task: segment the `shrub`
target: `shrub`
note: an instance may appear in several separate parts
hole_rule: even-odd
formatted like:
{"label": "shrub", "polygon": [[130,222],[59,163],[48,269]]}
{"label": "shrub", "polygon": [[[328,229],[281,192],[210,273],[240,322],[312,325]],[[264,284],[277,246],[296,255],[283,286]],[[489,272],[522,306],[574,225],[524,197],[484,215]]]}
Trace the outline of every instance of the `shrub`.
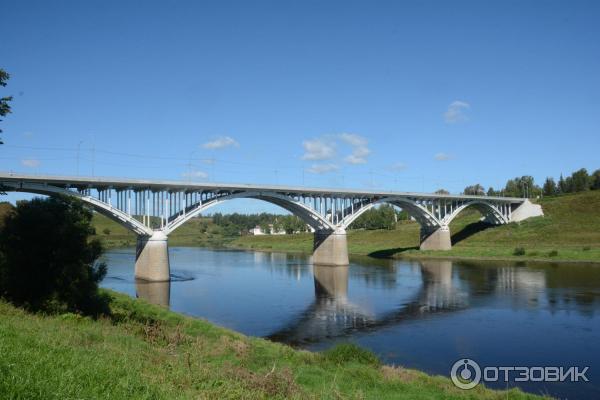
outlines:
{"label": "shrub", "polygon": [[554,257],[558,256],[558,252],[557,250],[553,250],[548,253],[548,254],[550,257]]}
{"label": "shrub", "polygon": [[326,360],[338,364],[343,364],[351,362],[355,362],[363,364],[379,365],[380,361],[375,354],[352,343],[342,343],[324,352],[323,355]]}
{"label": "shrub", "polygon": [[591,247],[589,246],[585,246],[584,248],[583,246],[583,251],[587,251],[591,250]]}
{"label": "shrub", "polygon": [[524,248],[522,247],[518,247],[514,249],[513,254],[513,255],[518,256],[524,256],[526,253]]}
{"label": "shrub", "polygon": [[98,284],[106,274],[106,265],[95,263],[103,251],[99,240],[88,240],[93,231],[91,224],[92,214],[79,200],[60,197],[20,202],[13,213],[8,215],[0,232],[0,295],[15,304],[34,311],[40,310],[51,312],[73,312],[93,315],[108,312],[108,299],[98,292]]}
{"label": "shrub", "polygon": [[109,228],[105,228],[103,231],[104,234],[106,235],[110,235],[111,232]]}

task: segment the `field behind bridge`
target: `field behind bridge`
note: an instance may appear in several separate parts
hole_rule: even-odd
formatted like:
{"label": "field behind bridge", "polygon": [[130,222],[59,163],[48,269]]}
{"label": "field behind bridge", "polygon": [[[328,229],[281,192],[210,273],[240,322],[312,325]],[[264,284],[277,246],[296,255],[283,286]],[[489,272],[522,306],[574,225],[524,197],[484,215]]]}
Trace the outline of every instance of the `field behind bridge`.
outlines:
{"label": "field behind bridge", "polygon": [[[403,221],[393,230],[350,230],[348,236],[349,252],[353,254],[380,257],[423,257],[498,258],[593,261],[600,261],[600,190],[550,197],[540,200],[546,217],[534,218],[520,223],[485,229],[478,221],[480,215],[475,211],[466,211],[451,224],[454,246],[450,252],[418,252],[419,225],[413,222]],[[170,246],[224,247],[273,251],[312,252],[312,234],[248,236],[226,237],[223,228],[214,224],[210,218],[194,218],[174,232],[169,239]],[[97,235],[108,248],[135,246],[135,235],[102,215],[96,214],[93,219]],[[0,216],[12,208],[6,204],[0,204]],[[526,254],[518,256],[514,255],[516,248],[523,248]]]}

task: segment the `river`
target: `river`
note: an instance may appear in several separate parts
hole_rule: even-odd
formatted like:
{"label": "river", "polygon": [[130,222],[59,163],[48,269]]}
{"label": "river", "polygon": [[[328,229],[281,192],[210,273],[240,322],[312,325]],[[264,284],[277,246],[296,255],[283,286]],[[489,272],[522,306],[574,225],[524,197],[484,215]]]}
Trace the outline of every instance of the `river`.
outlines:
{"label": "river", "polygon": [[[589,382],[510,382],[509,386],[517,385],[526,391],[566,398],[600,398],[600,266],[580,264],[421,260],[417,261],[352,258],[350,267],[311,266],[309,257],[295,254],[217,250],[198,248],[176,247],[170,249],[172,283],[138,283],[133,279],[135,249],[117,249],[105,253],[109,273],[101,286],[168,306],[174,311],[206,319],[214,323],[249,335],[262,337],[318,352],[340,342],[353,342],[374,352],[385,362],[446,376],[455,362],[462,358],[470,358],[482,366],[569,366],[589,367],[586,373]],[[488,383],[488,387],[505,388],[507,383]]]}

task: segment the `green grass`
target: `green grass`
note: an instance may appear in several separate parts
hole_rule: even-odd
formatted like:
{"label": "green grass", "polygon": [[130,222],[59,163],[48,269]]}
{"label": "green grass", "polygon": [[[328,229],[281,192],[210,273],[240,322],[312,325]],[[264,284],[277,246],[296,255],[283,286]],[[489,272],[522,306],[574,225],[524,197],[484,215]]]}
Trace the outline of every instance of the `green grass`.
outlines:
{"label": "green grass", "polygon": [[433,377],[417,371],[397,367],[381,366],[371,353],[352,345],[344,345],[321,354],[295,350],[287,346],[241,335],[198,319],[191,318],[110,291],[113,316],[94,320],[73,314],[55,315],[31,314],[0,300],[0,392],[5,399],[69,399],[90,398],[135,399],[234,398],[257,399],[267,398],[330,399],[370,398],[375,399],[436,399],[441,398],[522,399],[535,397],[516,390],[505,392],[493,391],[480,387],[469,391],[457,390],[446,377]]}
{"label": "green grass", "polygon": [[[405,221],[394,230],[377,230],[367,231],[349,230],[348,235],[348,247],[351,254],[378,257],[439,257],[509,259],[600,262],[600,190],[547,198],[540,200],[546,216],[479,231],[479,213],[473,210],[467,210],[450,225],[455,243],[449,252],[419,251],[419,224]],[[169,239],[170,246],[231,247],[241,249],[312,253],[313,234],[248,236],[224,238],[220,227],[213,225],[209,218],[192,220],[174,232]],[[98,235],[108,247],[135,246],[135,236],[102,215],[95,215],[94,221]],[[525,255],[514,255],[517,248],[525,249]],[[111,231],[111,235],[103,235],[103,230],[108,227]]]}

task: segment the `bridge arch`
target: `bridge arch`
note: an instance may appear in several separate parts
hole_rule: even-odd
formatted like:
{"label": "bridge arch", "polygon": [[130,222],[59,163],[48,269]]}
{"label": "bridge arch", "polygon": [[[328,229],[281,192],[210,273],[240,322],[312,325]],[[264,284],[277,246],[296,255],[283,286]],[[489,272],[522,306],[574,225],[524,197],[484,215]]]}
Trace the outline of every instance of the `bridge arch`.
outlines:
{"label": "bridge arch", "polygon": [[423,227],[429,229],[433,229],[443,225],[426,207],[414,201],[404,198],[386,197],[377,200],[365,205],[344,219],[341,223],[344,230],[345,230],[361,215],[377,205],[385,203],[399,207],[408,212],[410,216],[414,217],[417,222]]}
{"label": "bridge arch", "polygon": [[487,221],[491,223],[496,225],[505,224],[509,222],[507,217],[494,205],[488,202],[481,200],[473,200],[475,201],[470,201],[456,208],[453,212],[448,214],[444,217],[443,221],[445,225],[449,225],[461,212],[468,208],[474,208],[478,210],[484,217]]}
{"label": "bridge arch", "polygon": [[190,209],[183,214],[174,216],[163,230],[167,236],[185,223],[210,208],[229,200],[246,198],[251,199],[262,200],[283,208],[297,216],[316,231],[336,231],[337,227],[332,223],[314,210],[304,204],[294,201],[287,196],[277,193],[264,193],[252,191],[221,195],[205,202],[193,205]]}
{"label": "bridge arch", "polygon": [[79,199],[91,206],[94,210],[116,222],[140,236],[152,236],[153,230],[126,213],[102,201],[90,196],[64,188],[52,185],[44,185],[40,184],[23,182],[24,183],[3,183],[3,190],[10,191],[38,194],[49,196],[54,196],[61,195],[74,197]]}

